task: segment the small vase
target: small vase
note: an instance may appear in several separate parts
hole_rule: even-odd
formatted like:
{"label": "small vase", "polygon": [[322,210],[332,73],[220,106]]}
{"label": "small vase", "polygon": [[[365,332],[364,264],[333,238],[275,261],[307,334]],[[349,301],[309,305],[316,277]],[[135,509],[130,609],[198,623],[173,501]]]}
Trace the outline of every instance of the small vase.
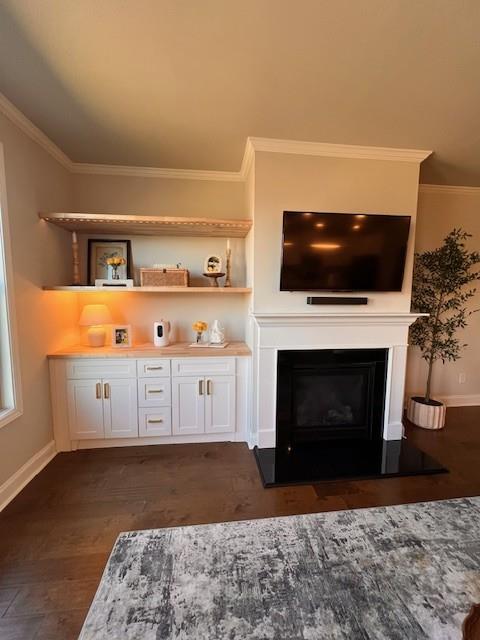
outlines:
{"label": "small vase", "polygon": [[119,280],[120,278],[119,271],[118,273],[119,266],[117,265],[112,265],[112,280]]}
{"label": "small vase", "polygon": [[196,337],[196,344],[201,344],[202,342],[202,332],[197,332]]}

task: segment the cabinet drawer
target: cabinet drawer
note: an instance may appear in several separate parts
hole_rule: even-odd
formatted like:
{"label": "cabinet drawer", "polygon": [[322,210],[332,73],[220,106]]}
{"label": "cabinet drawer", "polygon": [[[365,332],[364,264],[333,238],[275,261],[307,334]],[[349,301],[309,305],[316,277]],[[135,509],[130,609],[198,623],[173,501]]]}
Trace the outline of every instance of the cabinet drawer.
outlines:
{"label": "cabinet drawer", "polygon": [[205,358],[194,357],[190,358],[180,358],[172,360],[172,376],[189,376],[228,375],[234,375],[236,366],[235,358],[227,357],[213,357]]}
{"label": "cabinet drawer", "polygon": [[133,359],[120,359],[100,358],[98,359],[88,358],[76,359],[68,360],[66,364],[66,374],[68,379],[86,379],[109,378],[136,378],[136,361]]}
{"label": "cabinet drawer", "polygon": [[170,360],[166,359],[139,359],[137,362],[137,367],[138,377],[170,377]]}
{"label": "cabinet drawer", "polygon": [[171,414],[171,407],[166,407],[162,408],[139,408],[139,437],[158,436],[166,436],[171,435],[172,431]]}
{"label": "cabinet drawer", "polygon": [[140,407],[154,407],[171,406],[171,385],[170,378],[147,378],[138,380],[138,403]]}

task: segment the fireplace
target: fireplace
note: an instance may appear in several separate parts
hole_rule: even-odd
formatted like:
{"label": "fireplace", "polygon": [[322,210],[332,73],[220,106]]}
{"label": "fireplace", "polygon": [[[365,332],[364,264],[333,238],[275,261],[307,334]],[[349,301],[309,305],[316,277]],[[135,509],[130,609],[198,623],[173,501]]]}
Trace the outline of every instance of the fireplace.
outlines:
{"label": "fireplace", "polygon": [[277,371],[277,405],[276,436],[277,448],[291,449],[300,446],[309,446],[322,441],[349,440],[371,441],[381,439],[383,427],[388,349],[323,349],[319,350],[287,350],[278,352]]}
{"label": "fireplace", "polygon": [[294,484],[312,484],[326,480],[350,478],[381,478],[395,476],[440,473],[446,471],[440,464],[405,440],[402,420],[407,347],[409,326],[417,316],[407,312],[343,311],[297,314],[282,313],[255,313],[251,332],[253,348],[254,372],[252,430],[249,436],[249,444],[253,449],[264,487]]}

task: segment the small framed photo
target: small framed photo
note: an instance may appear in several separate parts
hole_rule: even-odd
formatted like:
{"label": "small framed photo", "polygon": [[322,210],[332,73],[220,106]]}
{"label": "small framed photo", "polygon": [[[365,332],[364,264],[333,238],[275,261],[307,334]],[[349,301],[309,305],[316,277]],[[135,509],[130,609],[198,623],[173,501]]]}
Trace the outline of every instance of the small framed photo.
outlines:
{"label": "small framed photo", "polygon": [[222,273],[222,257],[215,255],[208,255],[204,262],[204,273]]}
{"label": "small framed photo", "polygon": [[131,347],[132,343],[131,329],[131,325],[113,325],[112,328],[112,346],[121,348],[124,347]]}
{"label": "small framed photo", "polygon": [[[90,239],[88,241],[88,280],[90,285],[95,285],[95,280],[112,280],[113,284],[117,280],[125,281],[132,278],[132,261],[131,244],[130,240]],[[109,265],[113,258],[119,258],[121,263],[117,267]]]}

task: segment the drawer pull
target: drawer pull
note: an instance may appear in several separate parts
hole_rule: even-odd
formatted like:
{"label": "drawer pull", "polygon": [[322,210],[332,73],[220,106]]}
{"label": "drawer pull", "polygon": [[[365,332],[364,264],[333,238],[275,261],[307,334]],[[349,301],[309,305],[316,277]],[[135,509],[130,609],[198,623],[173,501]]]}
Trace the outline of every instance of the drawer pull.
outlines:
{"label": "drawer pull", "polygon": [[105,383],[104,386],[104,395],[105,399],[109,399],[110,395],[110,387],[109,383]]}
{"label": "drawer pull", "polygon": [[163,423],[163,419],[148,419],[148,423],[151,424]]}
{"label": "drawer pull", "polygon": [[147,371],[162,370],[163,370],[163,366],[147,366],[146,369]]}
{"label": "drawer pull", "polygon": [[207,380],[207,395],[212,395],[213,384],[211,379]]}
{"label": "drawer pull", "polygon": [[154,394],[159,393],[163,393],[163,389],[148,389],[147,392],[148,393]]}
{"label": "drawer pull", "polygon": [[204,382],[201,378],[198,382],[199,382],[199,387],[198,391],[200,396],[202,396],[204,392]]}
{"label": "drawer pull", "polygon": [[99,383],[96,383],[96,399],[100,399],[102,398],[101,391],[101,383],[97,382]]}

